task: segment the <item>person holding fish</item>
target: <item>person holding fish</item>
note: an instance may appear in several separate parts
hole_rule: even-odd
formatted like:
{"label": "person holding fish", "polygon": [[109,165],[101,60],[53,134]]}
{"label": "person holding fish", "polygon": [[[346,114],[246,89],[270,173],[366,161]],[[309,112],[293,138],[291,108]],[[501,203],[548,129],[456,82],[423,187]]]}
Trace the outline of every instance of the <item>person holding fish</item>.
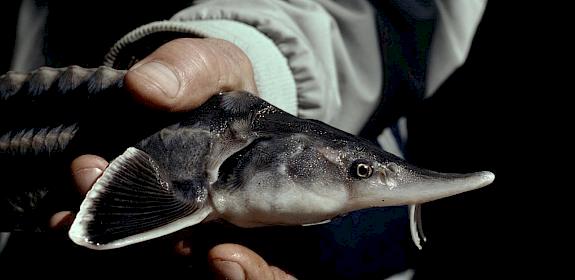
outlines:
{"label": "person holding fish", "polygon": [[[454,70],[463,63],[474,33],[485,7],[485,1],[471,1],[464,4],[457,1],[392,1],[385,3],[371,3],[365,1],[231,1],[201,1],[180,11],[168,21],[157,21],[140,26],[119,39],[105,56],[104,64],[117,69],[128,69],[123,82],[135,101],[157,110],[179,113],[196,110],[213,96],[222,92],[245,91],[255,94],[285,112],[306,119],[316,119],[341,130],[384,145],[385,149],[399,156],[403,155],[405,132],[404,117],[412,105],[431,95]],[[224,279],[293,279],[294,276],[271,264],[249,248],[235,244],[221,244],[209,251],[208,258],[215,273]],[[97,155],[84,155],[75,159],[71,166],[74,182],[80,193],[86,195],[111,163]],[[30,46],[50,42],[36,37],[37,41],[18,38],[13,63],[14,69],[23,71],[35,68],[42,59],[50,60],[48,55]],[[71,227],[75,213],[63,211],[52,216],[49,225],[55,229]],[[400,265],[389,270],[389,275],[407,269],[408,256],[400,256]],[[177,251],[183,255],[191,254],[192,249],[183,241],[177,244]],[[29,1],[23,1],[22,14],[28,9],[43,13]],[[374,171],[366,165],[357,166],[357,172],[366,176]],[[455,58],[449,55],[448,48],[457,48],[463,55]],[[459,35],[457,42],[445,40],[455,33]],[[455,16],[457,12],[466,14],[466,18]],[[484,180],[491,179],[490,175],[482,174]],[[450,27],[455,25],[463,27],[455,30]],[[407,218],[407,212],[398,215]],[[399,232],[408,232],[404,227]]]}

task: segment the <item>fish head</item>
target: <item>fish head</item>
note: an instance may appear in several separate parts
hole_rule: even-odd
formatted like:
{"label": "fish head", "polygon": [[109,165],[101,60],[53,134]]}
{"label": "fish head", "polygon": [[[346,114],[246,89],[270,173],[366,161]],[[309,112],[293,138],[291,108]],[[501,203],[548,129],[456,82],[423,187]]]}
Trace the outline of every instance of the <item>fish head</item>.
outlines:
{"label": "fish head", "polygon": [[345,178],[348,194],[347,204],[342,208],[342,214],[366,208],[405,205],[409,205],[409,211],[410,229],[413,242],[418,248],[422,250],[422,242],[426,241],[421,224],[420,204],[431,201],[455,195],[489,185],[494,179],[494,174],[488,171],[476,172],[463,174],[455,173],[442,173],[415,166],[404,160],[390,153],[383,151],[378,147],[362,139],[344,137],[340,139],[335,139],[331,142],[342,143],[335,147],[321,149],[331,163],[338,163],[341,169],[346,169]]}
{"label": "fish head", "polygon": [[347,170],[347,177],[349,189],[349,197],[348,210],[354,210],[373,207],[420,204],[455,195],[483,187],[488,185],[493,181],[495,176],[492,172],[487,171],[459,174],[461,173],[442,173],[415,166],[404,160],[373,145],[357,142],[350,142],[340,151],[338,159]]}
{"label": "fish head", "polygon": [[[296,172],[283,172],[298,185],[305,186],[317,193],[324,193],[342,200],[341,191],[345,192],[346,202],[340,209],[341,214],[356,210],[374,207],[379,207],[405,205],[415,205],[459,194],[489,185],[494,179],[494,173],[487,171],[475,172],[462,174],[458,173],[442,173],[416,166],[401,158],[385,151],[373,143],[361,138],[330,127],[318,121],[306,121],[304,125],[298,128],[299,133],[293,135],[282,143],[296,143],[283,145],[283,150],[287,151],[287,156],[277,158],[279,162],[286,162],[287,170]],[[281,147],[281,144],[273,144],[272,147]],[[282,154],[271,152],[267,154]]]}

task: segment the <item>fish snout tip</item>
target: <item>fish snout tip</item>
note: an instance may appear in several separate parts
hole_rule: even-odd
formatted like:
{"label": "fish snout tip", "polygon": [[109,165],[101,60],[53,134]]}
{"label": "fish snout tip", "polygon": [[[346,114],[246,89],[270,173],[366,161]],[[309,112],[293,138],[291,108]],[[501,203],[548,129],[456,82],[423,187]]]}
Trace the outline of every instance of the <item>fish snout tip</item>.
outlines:
{"label": "fish snout tip", "polygon": [[482,172],[478,172],[475,174],[480,182],[479,183],[479,187],[483,187],[491,184],[495,179],[495,175],[493,172],[487,171],[480,171]]}

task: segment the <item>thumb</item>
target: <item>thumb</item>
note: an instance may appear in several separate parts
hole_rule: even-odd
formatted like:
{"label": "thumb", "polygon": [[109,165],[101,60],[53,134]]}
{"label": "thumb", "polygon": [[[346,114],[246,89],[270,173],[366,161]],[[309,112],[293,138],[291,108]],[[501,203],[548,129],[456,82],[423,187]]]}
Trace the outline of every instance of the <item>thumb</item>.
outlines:
{"label": "thumb", "polygon": [[124,82],[128,89],[138,101],[145,103],[151,107],[169,111],[186,111],[198,107],[213,95],[223,91],[242,90],[257,93],[251,63],[243,51],[230,42],[218,39],[204,38],[181,38],[169,42],[163,45],[147,57],[132,67],[126,75]]}

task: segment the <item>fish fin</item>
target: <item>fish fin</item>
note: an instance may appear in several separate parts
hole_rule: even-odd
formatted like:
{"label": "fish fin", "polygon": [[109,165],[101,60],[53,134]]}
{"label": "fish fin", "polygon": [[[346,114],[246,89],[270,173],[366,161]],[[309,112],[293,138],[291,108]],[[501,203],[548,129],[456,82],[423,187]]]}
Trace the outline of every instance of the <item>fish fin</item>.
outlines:
{"label": "fish fin", "polygon": [[131,146],[120,156],[113,160],[102,176],[96,182],[84,200],[69,232],[69,237],[77,244],[94,249],[112,249],[151,239],[162,236],[201,222],[210,214],[212,210],[208,203],[204,203],[207,198],[207,188],[199,185],[198,189],[187,193],[187,197],[182,196],[181,192],[174,188],[174,183],[167,180],[164,172],[148,154]]}
{"label": "fish fin", "polygon": [[316,223],[303,224],[302,226],[312,226],[325,224],[331,222],[331,219],[326,219],[328,220],[324,220]]}
{"label": "fish fin", "polygon": [[421,251],[422,247],[422,243],[426,242],[427,240],[424,234],[422,226],[421,215],[421,204],[413,204],[409,206],[409,212],[410,230],[413,242]]}
{"label": "fish fin", "polygon": [[222,93],[220,106],[227,112],[233,115],[249,113],[251,111],[257,106],[261,104],[262,100],[258,98],[252,94],[248,92],[242,91],[234,91],[230,92]]}

